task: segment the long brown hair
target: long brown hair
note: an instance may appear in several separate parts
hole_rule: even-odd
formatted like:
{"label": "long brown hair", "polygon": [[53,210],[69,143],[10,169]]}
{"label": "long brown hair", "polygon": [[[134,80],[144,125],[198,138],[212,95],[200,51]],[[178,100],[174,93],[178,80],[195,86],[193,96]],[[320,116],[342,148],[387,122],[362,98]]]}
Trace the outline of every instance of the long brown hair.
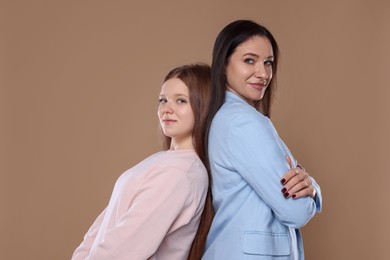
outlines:
{"label": "long brown hair", "polygon": [[[204,208],[198,229],[194,239],[188,256],[188,260],[199,260],[202,256],[208,232],[209,231],[214,214],[212,203],[212,198],[210,185],[211,181],[209,164],[207,156],[205,134],[206,126],[206,117],[207,117],[210,100],[210,93],[211,77],[210,66],[205,64],[191,64],[175,68],[168,73],[164,80],[164,82],[172,78],[179,78],[188,87],[189,93],[190,104],[194,114],[195,120],[193,132],[193,143],[195,151],[207,169],[209,184]],[[171,138],[166,136],[160,131],[162,135],[163,147],[165,150],[170,149],[171,142]]]}

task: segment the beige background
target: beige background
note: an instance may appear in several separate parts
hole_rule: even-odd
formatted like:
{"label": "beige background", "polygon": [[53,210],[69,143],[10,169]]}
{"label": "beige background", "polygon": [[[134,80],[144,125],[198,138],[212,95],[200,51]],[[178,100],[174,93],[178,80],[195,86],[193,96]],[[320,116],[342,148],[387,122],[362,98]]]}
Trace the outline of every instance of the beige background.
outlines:
{"label": "beige background", "polygon": [[387,189],[390,178],[387,164],[390,144],[389,100],[390,36],[390,5],[388,1],[339,0],[329,1],[267,1],[257,0],[235,1],[31,1],[0,1],[0,135],[0,203],[0,259],[68,259],[92,222],[108,202],[115,181],[122,172],[159,148],[156,112],[158,94],[163,76],[171,67],[197,61],[210,62],[212,48],[216,35],[228,22],[243,18],[256,20],[269,28],[278,40],[282,52],[278,96],[273,113],[273,120],[280,134],[295,155],[321,185],[324,198],[324,211],[302,229],[307,259],[323,260],[336,259],[388,259],[390,206]]}

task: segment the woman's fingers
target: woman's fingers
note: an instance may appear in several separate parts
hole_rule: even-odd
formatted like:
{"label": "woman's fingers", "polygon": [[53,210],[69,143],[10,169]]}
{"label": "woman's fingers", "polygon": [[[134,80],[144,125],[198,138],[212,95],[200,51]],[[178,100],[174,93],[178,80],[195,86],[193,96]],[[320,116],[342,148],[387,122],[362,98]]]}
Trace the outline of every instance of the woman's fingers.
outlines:
{"label": "woman's fingers", "polygon": [[311,192],[312,193],[311,189],[312,187],[312,183],[310,179],[309,178],[305,178],[299,182],[288,191],[290,196],[293,198],[299,198],[303,196],[310,196]]}
{"label": "woman's fingers", "polygon": [[286,174],[282,177],[281,182],[281,184],[286,185],[289,181],[290,183],[291,179],[295,177],[300,173],[301,169],[297,168],[293,168],[295,169],[292,169],[286,172]]}
{"label": "woman's fingers", "polygon": [[309,186],[309,187],[303,189],[297,192],[292,194],[291,197],[294,199],[296,199],[304,197],[309,196],[313,198],[315,195],[315,190],[313,186]]}
{"label": "woman's fingers", "polygon": [[[309,177],[309,173],[306,172],[304,168],[296,168],[289,171],[283,176],[281,183],[285,185],[281,191],[282,192],[284,197],[287,198],[291,197],[296,198],[298,198],[306,196],[310,196],[314,193],[311,180]],[[283,182],[284,179],[284,184]]]}

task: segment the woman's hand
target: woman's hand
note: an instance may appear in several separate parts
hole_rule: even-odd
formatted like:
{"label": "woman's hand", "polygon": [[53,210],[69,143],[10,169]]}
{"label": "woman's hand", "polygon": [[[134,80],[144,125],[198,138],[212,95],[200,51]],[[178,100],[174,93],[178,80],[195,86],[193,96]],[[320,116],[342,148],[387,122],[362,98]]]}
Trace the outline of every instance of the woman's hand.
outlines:
{"label": "woman's hand", "polygon": [[295,168],[292,167],[292,162],[290,156],[285,156],[290,166],[290,170],[282,177],[281,182],[284,186],[281,191],[286,199],[290,197],[296,199],[307,196],[314,198],[316,194],[316,190],[315,190],[309,177],[309,173],[307,173],[305,169],[299,165]]}

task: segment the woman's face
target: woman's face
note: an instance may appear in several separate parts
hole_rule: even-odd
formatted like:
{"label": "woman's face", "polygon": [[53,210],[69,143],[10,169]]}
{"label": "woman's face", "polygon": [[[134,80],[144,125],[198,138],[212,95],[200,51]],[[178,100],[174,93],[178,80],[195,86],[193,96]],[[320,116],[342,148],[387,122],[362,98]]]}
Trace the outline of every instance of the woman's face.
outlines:
{"label": "woman's face", "polygon": [[274,58],[273,54],[273,50],[270,42],[266,37],[254,36],[236,47],[228,62],[226,69],[227,85],[227,89],[238,95],[252,105],[254,105],[255,101],[261,100],[272,78],[272,66]]}
{"label": "woman's face", "polygon": [[158,116],[163,132],[166,136],[171,137],[171,149],[193,149],[192,134],[194,126],[194,114],[191,106],[188,87],[178,78],[171,78],[165,82],[162,86],[159,98]]}

